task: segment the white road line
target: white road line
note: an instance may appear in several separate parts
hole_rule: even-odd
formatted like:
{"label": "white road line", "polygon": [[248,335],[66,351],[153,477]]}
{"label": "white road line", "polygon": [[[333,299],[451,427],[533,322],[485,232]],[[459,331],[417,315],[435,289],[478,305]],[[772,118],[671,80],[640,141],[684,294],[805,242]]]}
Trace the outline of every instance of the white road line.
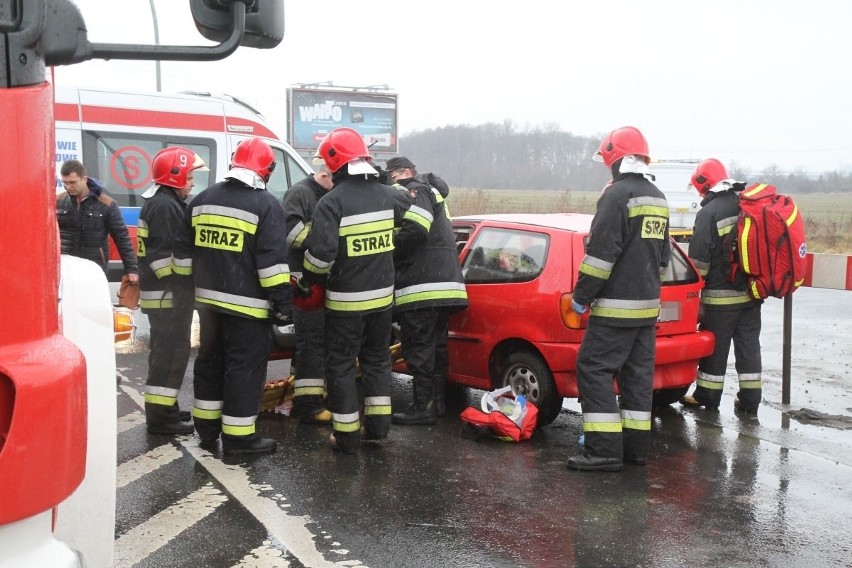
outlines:
{"label": "white road line", "polygon": [[289,568],[290,563],[287,559],[283,557],[285,553],[271,545],[271,541],[264,541],[263,545],[251,551],[237,564],[232,568]]}
{"label": "white road line", "polygon": [[115,559],[114,568],[130,568],[143,560],[154,552],[167,544],[182,532],[202,520],[229,499],[209,483],[204,486],[120,537],[115,542]]}
{"label": "white road line", "polygon": [[145,424],[145,416],[139,411],[135,411],[123,416],[118,419],[118,432],[119,434],[141,424]]}
{"label": "white road line", "polygon": [[[264,497],[259,494],[261,488],[266,490],[267,486],[255,486],[250,483],[247,472],[244,468],[225,465],[222,461],[198,447],[196,442],[183,441],[182,445],[194,456],[199,463],[207,469],[216,480],[268,530],[271,537],[284,545],[292,555],[296,557],[302,565],[314,568],[332,568],[341,564],[327,561],[314,545],[314,535],[304,526],[312,520],[306,516],[301,517],[290,515],[271,497]],[[351,565],[362,566],[360,562],[355,561]]]}
{"label": "white road line", "polygon": [[117,488],[123,487],[145,475],[152,472],[165,465],[182,457],[182,452],[172,444],[165,444],[150,451],[131,460],[120,464],[117,469]]}
{"label": "white road line", "polygon": [[119,389],[120,389],[126,394],[142,409],[144,409],[144,395],[142,394],[131,386],[122,384],[123,385],[118,385]]}

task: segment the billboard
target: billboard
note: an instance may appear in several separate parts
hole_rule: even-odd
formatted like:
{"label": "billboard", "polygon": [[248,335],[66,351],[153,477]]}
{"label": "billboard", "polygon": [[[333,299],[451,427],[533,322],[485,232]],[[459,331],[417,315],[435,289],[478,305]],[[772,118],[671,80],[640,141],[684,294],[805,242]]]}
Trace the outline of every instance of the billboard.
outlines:
{"label": "billboard", "polygon": [[397,94],[385,92],[304,88],[288,88],[288,142],[299,153],[306,156],[312,156],[324,136],[333,129],[340,127],[351,127],[363,136],[371,152],[375,157],[383,159],[397,153],[397,127],[398,119]]}

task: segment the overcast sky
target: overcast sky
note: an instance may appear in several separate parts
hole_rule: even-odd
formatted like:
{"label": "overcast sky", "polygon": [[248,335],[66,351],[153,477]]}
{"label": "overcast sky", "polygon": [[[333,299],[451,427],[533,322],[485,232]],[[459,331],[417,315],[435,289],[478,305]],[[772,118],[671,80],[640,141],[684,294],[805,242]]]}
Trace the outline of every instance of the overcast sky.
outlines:
{"label": "overcast sky", "polygon": [[[628,123],[644,131],[654,158],[719,158],[755,172],[774,164],[786,171],[852,170],[852,0],[726,0],[704,1],[490,0],[285,0],[285,40],[273,50],[241,49],[225,61],[203,63],[161,62],[162,91],[198,90],[229,93],[255,105],[273,124],[282,138],[286,136],[286,88],[300,83],[327,82],[347,86],[387,85],[399,95],[400,134],[446,125],[512,121],[519,128],[554,125],[575,135],[596,136]],[[93,42],[153,43],[153,27],[149,0],[77,0]],[[56,70],[57,84],[156,90],[154,62],[98,61]],[[162,44],[207,45],[192,23],[187,0],[154,0]]]}

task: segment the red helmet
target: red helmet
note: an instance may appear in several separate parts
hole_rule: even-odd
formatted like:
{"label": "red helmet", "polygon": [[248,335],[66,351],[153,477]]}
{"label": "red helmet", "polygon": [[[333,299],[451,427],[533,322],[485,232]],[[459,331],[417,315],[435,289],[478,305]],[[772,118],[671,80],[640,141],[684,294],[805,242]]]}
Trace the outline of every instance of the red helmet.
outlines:
{"label": "red helmet", "polygon": [[642,134],[637,128],[630,126],[626,126],[614,130],[604,137],[598,150],[594,156],[595,161],[602,161],[607,167],[611,167],[617,160],[629,155],[637,155],[643,157],[646,164],[650,162],[650,158],[647,141]]}
{"label": "red helmet", "polygon": [[184,188],[187,184],[187,177],[190,172],[196,170],[207,171],[208,169],[203,159],[192,151],[182,147],[176,146],[163,149],[155,155],[152,166],[153,179],[155,183],[177,188]]}
{"label": "red helmet", "polygon": [[362,136],[352,128],[341,127],[332,131],[323,138],[318,147],[316,157],[323,160],[333,174],[337,172],[341,167],[354,160],[361,158],[369,160],[371,157]]}
{"label": "red helmet", "polygon": [[252,171],[259,175],[267,183],[276,165],[274,153],[270,146],[263,140],[256,137],[252,137],[239,143],[236,148],[231,158],[230,168],[238,167],[247,169]]}
{"label": "red helmet", "polygon": [[700,195],[704,196],[715,186],[721,181],[729,178],[728,174],[725,167],[719,160],[711,158],[700,162],[693,174],[691,178],[691,184],[696,188]]}

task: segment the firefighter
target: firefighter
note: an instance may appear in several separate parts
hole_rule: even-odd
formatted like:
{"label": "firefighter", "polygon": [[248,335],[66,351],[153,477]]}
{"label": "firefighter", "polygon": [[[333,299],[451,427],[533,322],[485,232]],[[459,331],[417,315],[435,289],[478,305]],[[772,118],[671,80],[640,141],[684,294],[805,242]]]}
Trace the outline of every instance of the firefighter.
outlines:
{"label": "firefighter", "polygon": [[[330,132],[320,143],[317,154],[333,174],[334,189],[320,199],[315,210],[311,231],[307,238],[302,277],[297,282],[294,304],[307,309],[325,308],[325,367],[328,391],[328,406],[332,413],[332,446],[344,452],[356,453],[362,439],[381,440],[389,434],[391,413],[391,362],[388,349],[390,343],[394,292],[394,227],[400,225],[412,202],[405,193],[377,182],[377,169],[371,166],[369,153],[360,134],[351,128],[339,128]],[[361,429],[355,367],[356,356],[359,360],[364,401],[364,425]],[[402,231],[425,234],[424,227],[410,221]]]}
{"label": "firefighter", "polygon": [[702,197],[701,208],[696,217],[694,230],[687,254],[706,281],[701,296],[701,309],[700,328],[713,332],[715,339],[714,352],[700,360],[695,391],[681,400],[684,405],[718,409],[721,401],[730,348],[733,341],[739,385],[739,390],[735,403],[735,410],[750,414],[756,413],[762,397],[761,380],[762,364],[759,338],[761,327],[761,301],[755,300],[748,294],[745,279],[741,276],[732,283],[729,279],[731,248],[736,237],[739,212],[739,194],[746,185],[729,177],[724,165],[718,159],[708,159],[699,163],[690,181]]}
{"label": "firefighter", "polygon": [[174,274],[171,263],[173,238],[180,225],[187,207],[185,200],[194,186],[194,171],[209,171],[204,161],[192,151],[182,147],[175,146],[161,150],[154,158],[152,168],[154,186],[143,194],[146,199],[139,216],[138,229],[138,255],[140,267],[140,306],[150,322],[150,340],[149,367],[145,390],[145,409],[147,432],[154,434],[191,434],[193,430],[189,411],[180,411],[177,402],[191,350],[190,336],[194,309],[191,282]]}
{"label": "firefighter", "polygon": [[[294,358],[295,366],[294,397],[291,415],[299,418],[301,422],[324,424],[330,423],[331,414],[325,407],[324,397],[326,390],[324,366],[324,310],[303,310],[294,305],[292,312],[295,327],[296,343]],[[303,264],[305,241],[311,229],[314,210],[319,199],[333,188],[332,174],[323,161],[316,164],[317,173],[295,184],[286,192],[282,202],[287,232],[286,240],[289,253],[289,265],[293,271],[291,278],[298,278]]]}
{"label": "firefighter", "polygon": [[[595,157],[610,169],[613,177],[599,199],[586,244],[586,254],[580,266],[572,304],[575,312],[582,314],[590,308],[590,315],[577,360],[576,370],[583,414],[585,443],[584,452],[568,459],[568,468],[585,471],[622,471],[624,461],[643,466],[646,462],[650,439],[653,379],[656,341],[655,325],[659,314],[661,272],[668,264],[671,254],[668,229],[668,205],[664,195],[651,181],[648,145],[642,133],[634,127],[626,126],[615,130],[604,137]],[[621,395],[621,407],[612,389],[615,375]]]}
{"label": "firefighter", "polygon": [[194,424],[203,448],[212,449],[221,435],[224,454],[244,454],[276,451],[275,440],[260,437],[255,426],[265,381],[270,344],[270,317],[279,320],[289,316],[291,292],[283,212],[279,203],[265,188],[276,166],[273,151],[265,141],[256,137],[242,141],[236,148],[224,180],[209,187],[192,200],[174,242],[173,269],[176,273],[193,277],[200,322],[200,344],[194,367]]}
{"label": "firefighter", "polygon": [[387,161],[385,169],[389,178],[401,189],[408,192],[414,202],[409,211],[428,232],[428,239],[417,242],[397,242],[394,255],[396,274],[394,310],[400,326],[402,352],[413,379],[413,402],[407,410],[392,415],[392,423],[407,425],[436,424],[436,417],[445,415],[444,385],[447,366],[447,350],[448,322],[450,314],[468,306],[467,297],[450,217],[445,200],[449,191],[447,184],[437,176],[419,177],[414,163],[405,156],[397,156]]}

